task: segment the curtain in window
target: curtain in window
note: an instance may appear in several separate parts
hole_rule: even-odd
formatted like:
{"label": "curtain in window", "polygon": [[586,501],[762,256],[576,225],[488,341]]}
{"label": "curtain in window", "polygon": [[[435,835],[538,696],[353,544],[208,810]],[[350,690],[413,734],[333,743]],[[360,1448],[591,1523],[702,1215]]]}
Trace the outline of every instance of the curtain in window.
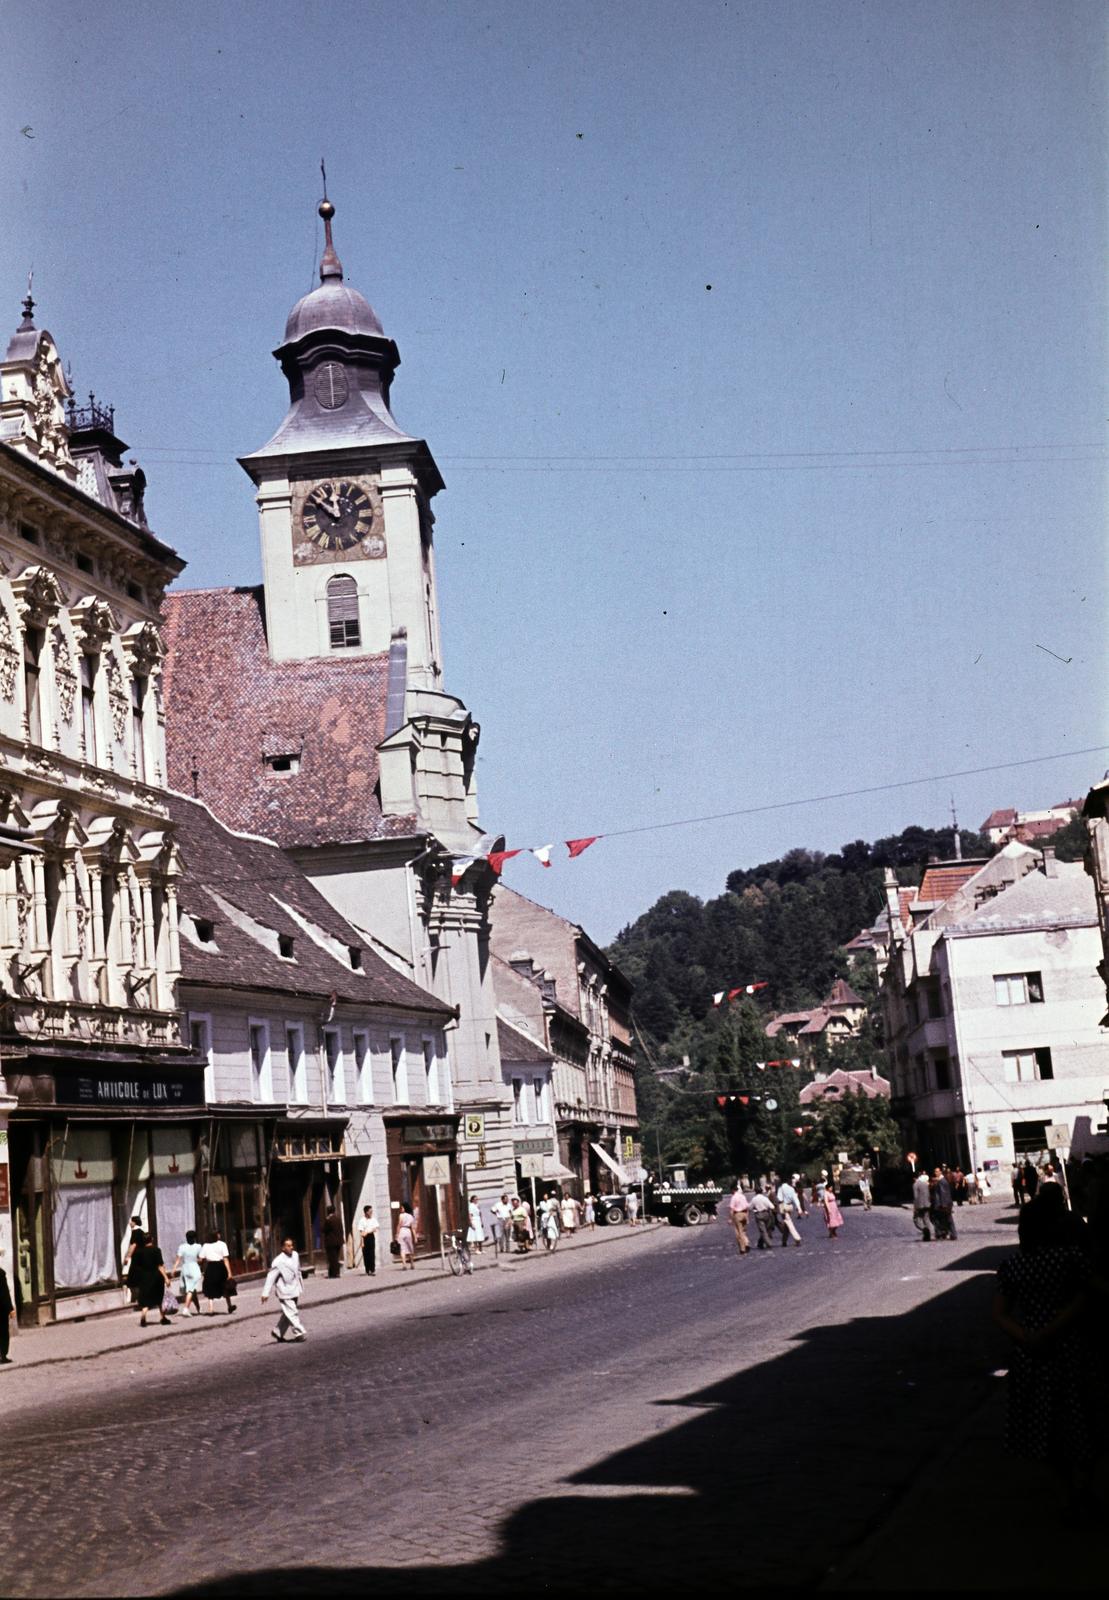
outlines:
{"label": "curtain in window", "polygon": [[195,1227],[195,1199],[194,1182],[191,1176],[158,1176],[154,1181],[156,1219],[158,1243],[169,1269],[187,1231]]}
{"label": "curtain in window", "polygon": [[112,1188],[110,1184],[67,1185],[57,1190],[54,1220],[54,1277],[56,1288],[80,1288],[116,1282],[118,1277],[114,1246]]}

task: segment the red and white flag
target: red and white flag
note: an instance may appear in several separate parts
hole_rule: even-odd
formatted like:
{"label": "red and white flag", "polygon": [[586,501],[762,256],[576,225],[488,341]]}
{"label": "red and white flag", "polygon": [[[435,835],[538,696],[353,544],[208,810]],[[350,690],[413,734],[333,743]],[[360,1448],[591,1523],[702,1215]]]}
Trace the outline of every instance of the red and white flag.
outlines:
{"label": "red and white flag", "polygon": [[727,991],[720,991],[713,994],[713,1005],[719,1007],[727,997]]}
{"label": "red and white flag", "polygon": [[513,849],[490,852],[486,858],[495,874],[499,875],[506,861],[522,853],[522,849]]}
{"label": "red and white flag", "polygon": [[551,864],[550,858],[553,845],[547,845],[540,847],[535,847],[531,849],[531,853],[537,858],[543,867],[550,868]]}
{"label": "red and white flag", "polygon": [[582,838],[567,840],[566,842],[571,860],[580,855],[593,843],[602,836],[591,836]]}
{"label": "red and white flag", "polygon": [[474,856],[452,857],[451,872],[451,883],[454,888],[467,871],[475,862],[478,858]]}

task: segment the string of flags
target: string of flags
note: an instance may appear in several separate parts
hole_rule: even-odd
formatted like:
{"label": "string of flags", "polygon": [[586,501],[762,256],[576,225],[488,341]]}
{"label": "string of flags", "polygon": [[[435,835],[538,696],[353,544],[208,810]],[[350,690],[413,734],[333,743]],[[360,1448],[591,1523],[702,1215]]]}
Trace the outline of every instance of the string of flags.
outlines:
{"label": "string of flags", "polygon": [[766,1061],[756,1061],[755,1065],[758,1070],[764,1070],[768,1068],[781,1068],[785,1067],[800,1068],[802,1064],[802,1058],[783,1058]]}
{"label": "string of flags", "polygon": [[730,1003],[740,996],[749,996],[769,986],[767,981],[760,981],[717,992],[713,996],[713,1005],[718,1008],[726,1002]]}
{"label": "string of flags", "polygon": [[[515,857],[525,854],[532,854],[545,869],[552,866],[551,856],[557,845],[552,843],[534,847],[521,847],[484,853],[452,857],[451,882],[454,888],[468,869],[479,862],[486,861],[498,877],[506,862]],[[569,854],[569,859],[575,859],[604,835],[579,837],[564,841]]]}

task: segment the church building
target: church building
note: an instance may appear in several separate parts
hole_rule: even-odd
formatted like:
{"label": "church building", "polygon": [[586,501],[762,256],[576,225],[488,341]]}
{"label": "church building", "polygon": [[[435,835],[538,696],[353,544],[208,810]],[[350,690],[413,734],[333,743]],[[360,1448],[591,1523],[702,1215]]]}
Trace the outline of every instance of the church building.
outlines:
{"label": "church building", "polygon": [[[480,729],[466,707],[444,687],[433,543],[432,501],[444,483],[426,442],[403,431],[391,413],[391,387],[400,356],[365,297],[347,284],[332,239],[333,205],[320,205],[326,236],[318,286],[294,305],[275,355],[289,384],[289,410],[268,443],[240,460],[257,491],[264,582],[258,587],[174,592],[165,604],[167,750],[170,786],[201,800],[230,827],[276,841],[377,954],[455,1013],[447,1031],[458,1151],[469,1193],[491,1197],[515,1181],[511,1105],[501,1071],[490,955],[489,900],[496,879],[484,856],[501,843],[478,825],[474,765]],[[407,1132],[385,1112],[390,1154],[399,1152]]]}

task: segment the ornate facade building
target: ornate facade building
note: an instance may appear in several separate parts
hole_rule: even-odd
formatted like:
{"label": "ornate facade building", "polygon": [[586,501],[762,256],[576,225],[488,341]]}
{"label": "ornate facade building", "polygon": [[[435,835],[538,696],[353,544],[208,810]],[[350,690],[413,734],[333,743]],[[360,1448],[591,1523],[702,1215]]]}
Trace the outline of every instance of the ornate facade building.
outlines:
{"label": "ornate facade building", "polygon": [[165,758],[159,687],[162,653],[158,623],[162,594],[184,564],[145,524],[142,471],[125,465],[112,411],[94,402],[76,407],[52,335],[35,327],[31,296],[0,365],[0,942],[0,1087],[0,1236],[24,1320],[41,1320],[119,1303],[120,1238],[140,1189],[148,1187],[152,1205],[160,1180],[180,1170],[190,1139],[188,1125],[203,1097],[202,1071],[181,1038],[175,986],[180,969],[176,899],[180,866],[164,792]]}

